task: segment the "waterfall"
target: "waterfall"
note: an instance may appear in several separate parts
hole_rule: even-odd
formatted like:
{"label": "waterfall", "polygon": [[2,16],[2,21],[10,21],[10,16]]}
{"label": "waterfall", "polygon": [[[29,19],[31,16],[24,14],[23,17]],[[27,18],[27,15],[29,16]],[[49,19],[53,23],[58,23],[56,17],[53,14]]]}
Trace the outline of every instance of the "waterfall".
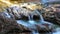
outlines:
{"label": "waterfall", "polygon": [[43,23],[44,20],[41,13],[39,13],[36,9],[35,12],[39,15],[41,19],[40,19]]}
{"label": "waterfall", "polygon": [[33,19],[33,14],[31,14],[28,16],[29,20],[28,22],[31,24],[35,24],[35,21]]}
{"label": "waterfall", "polygon": [[30,15],[28,15],[29,20],[32,20]]}
{"label": "waterfall", "polygon": [[34,11],[29,15],[28,16],[29,19],[28,22],[20,21],[18,21],[18,23],[23,25],[29,28],[30,28],[34,29],[32,30],[32,34],[39,34],[35,25],[36,24],[37,24],[33,19],[33,17],[34,13],[38,14],[40,17],[41,22],[45,21],[44,20],[41,14],[36,10]]}

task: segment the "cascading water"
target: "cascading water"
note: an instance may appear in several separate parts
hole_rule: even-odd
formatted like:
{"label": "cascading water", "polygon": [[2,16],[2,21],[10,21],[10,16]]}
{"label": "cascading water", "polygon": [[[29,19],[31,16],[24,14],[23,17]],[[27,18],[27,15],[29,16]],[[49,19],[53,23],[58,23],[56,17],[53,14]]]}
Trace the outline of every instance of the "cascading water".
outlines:
{"label": "cascading water", "polygon": [[32,34],[39,34],[37,30],[36,29],[35,23],[37,23],[35,21],[31,19],[31,16],[28,16],[29,18],[28,22],[24,22],[23,20],[18,20],[17,23],[21,24],[27,27],[32,29]]}
{"label": "cascading water", "polygon": [[[28,16],[28,19],[30,19],[26,22],[22,20],[18,20],[17,23],[20,24],[21,24],[31,29],[32,29],[32,34],[39,34],[37,29],[35,25],[38,24],[45,23],[44,22],[44,20],[41,14],[36,10],[34,11],[33,11],[31,15]],[[40,19],[39,23],[37,23],[37,22],[33,20],[33,17],[34,13],[38,14],[39,15],[41,19]]]}
{"label": "cascading water", "polygon": [[[29,20],[26,21],[22,20],[17,20],[17,23],[22,25],[30,29],[32,29],[32,34],[40,34],[38,31],[36,26],[34,25],[39,24],[44,23],[44,20],[41,14],[42,13],[40,13],[36,10],[34,11],[31,13],[29,13],[31,14],[27,16]],[[39,23],[34,20],[33,21],[33,17],[35,14],[39,15],[40,18]],[[11,15],[10,15],[6,12],[5,11],[6,17],[11,18]],[[42,27],[43,26],[41,26],[41,27]],[[40,25],[39,25],[39,26],[40,26]]]}
{"label": "cascading water", "polygon": [[[32,34],[40,34],[38,31],[36,26],[34,25],[39,24],[39,27],[41,23],[49,23],[51,26],[51,23],[44,21],[44,20],[41,13],[38,12],[40,11],[34,10],[29,16],[28,14],[28,19],[30,19],[26,21],[22,20],[16,20],[18,24],[20,24],[28,28],[32,29]],[[37,22],[34,20],[33,19],[34,13],[39,15],[40,18],[39,22]],[[4,16],[6,16],[7,18],[11,18],[11,15],[6,11],[3,12]],[[60,34],[60,27],[58,28],[55,26],[57,28],[56,31],[58,31],[51,34]],[[15,14],[16,12],[15,16],[16,14],[19,18],[20,16],[16,10],[16,9],[12,10],[14,11]],[[41,26],[42,29],[45,27]],[[17,10],[18,10],[19,9],[17,9]],[[49,27],[50,29],[50,26]]]}
{"label": "cascading water", "polygon": [[40,17],[42,22],[43,20],[44,22],[44,20],[41,13],[39,13],[36,9],[35,11]]}
{"label": "cascading water", "polygon": [[[21,24],[27,27],[32,29],[32,34],[39,34],[37,29],[35,25],[36,23],[33,19],[33,14],[29,15],[28,18],[29,20],[26,22],[25,22],[22,20],[18,20],[17,23]],[[42,17],[42,19],[43,19],[43,18]]]}
{"label": "cascading water", "polygon": [[[41,24],[41,23],[49,23],[49,22],[44,21],[43,17],[43,18],[41,13],[39,13],[39,11],[36,10],[31,13],[30,15],[27,16],[29,20],[25,21],[24,20],[17,20],[17,23],[20,24],[28,28],[30,28],[33,31],[31,32],[32,34],[41,34],[38,32],[37,27],[35,26],[36,24]],[[40,17],[40,19],[39,22],[36,22],[33,18],[33,17],[35,14],[38,14],[39,17]],[[11,18],[11,15],[9,15],[7,11],[4,12],[4,14],[7,18]],[[56,30],[57,32],[53,33],[53,34],[59,34],[60,33],[60,31]],[[44,26],[38,25],[41,26],[41,28],[44,28]],[[34,13],[36,13],[34,14]],[[51,24],[51,23],[50,23]],[[60,30],[60,29],[59,29]]]}

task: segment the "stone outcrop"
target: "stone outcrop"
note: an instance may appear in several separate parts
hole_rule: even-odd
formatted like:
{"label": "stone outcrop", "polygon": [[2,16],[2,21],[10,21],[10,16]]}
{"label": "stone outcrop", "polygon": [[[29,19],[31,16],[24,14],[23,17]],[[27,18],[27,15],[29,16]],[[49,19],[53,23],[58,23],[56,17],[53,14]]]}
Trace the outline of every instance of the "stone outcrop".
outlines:
{"label": "stone outcrop", "polygon": [[16,20],[14,18],[10,17],[11,18],[6,17],[6,16],[3,12],[1,13],[0,14],[0,34],[18,34],[23,32],[27,32],[25,31],[30,32],[31,32],[27,27],[20,25],[22,24],[17,24]]}
{"label": "stone outcrop", "polygon": [[[23,34],[24,33],[25,34],[25,33],[31,33],[32,29],[34,30],[35,29],[35,30],[38,30],[38,32],[50,32],[51,28],[49,29],[49,26],[50,26],[48,23],[46,24],[44,23],[44,21],[43,22],[42,21],[40,21],[41,19],[40,16],[39,16],[40,14],[37,14],[37,12],[34,11],[28,11],[26,9],[24,9],[17,11],[15,9],[10,12],[9,10],[7,12],[2,12],[2,13],[0,13],[0,23],[1,23],[1,27],[0,28],[1,30],[0,31],[1,31],[1,33],[3,33],[3,34],[20,34],[21,33]],[[23,20],[23,21],[26,20],[26,21],[29,21],[29,17],[35,21],[35,23],[31,25],[31,27],[29,26],[29,27],[26,27],[24,25],[21,24],[19,24],[16,22],[17,19],[16,18]],[[38,20],[39,23],[36,23],[37,21],[36,20]],[[30,23],[28,22],[28,24],[25,25],[29,25]],[[41,23],[44,23],[44,25],[41,24]],[[36,27],[36,29],[34,27]],[[18,18],[21,17],[21,18]],[[37,18],[37,19],[34,19]],[[26,13],[26,12],[28,12]],[[22,11],[23,11],[23,12]],[[24,13],[25,12],[25,13]],[[26,22],[25,22],[26,23]],[[36,23],[36,24],[35,23]],[[43,29],[42,29],[43,28]]]}

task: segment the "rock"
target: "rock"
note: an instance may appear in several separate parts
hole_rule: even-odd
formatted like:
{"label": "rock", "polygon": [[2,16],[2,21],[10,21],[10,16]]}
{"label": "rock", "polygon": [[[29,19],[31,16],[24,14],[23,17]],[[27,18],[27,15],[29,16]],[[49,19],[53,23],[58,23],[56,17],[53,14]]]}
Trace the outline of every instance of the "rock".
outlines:
{"label": "rock", "polygon": [[60,24],[60,11],[56,11],[55,14],[55,18],[58,25]]}
{"label": "rock", "polygon": [[33,20],[38,21],[40,20],[40,16],[38,15],[34,15],[33,18]]}
{"label": "rock", "polygon": [[39,33],[43,33],[52,32],[53,29],[51,28],[49,28],[49,24],[45,24],[41,25],[42,24],[37,24],[36,26]]}
{"label": "rock", "polygon": [[5,34],[19,34],[19,33],[28,31],[30,34],[31,30],[30,30],[26,27],[20,24],[17,24],[17,23],[15,19],[10,17],[11,18],[6,17],[6,15],[4,13],[5,12],[0,13],[0,33]]}
{"label": "rock", "polygon": [[[51,32],[51,29],[49,29],[49,24],[44,24],[44,25],[40,24],[40,23],[44,23],[44,21],[42,16],[40,16],[41,14],[40,13],[38,14],[38,11],[36,10],[35,11],[29,11],[25,9],[20,9],[19,11],[14,11],[11,14],[13,14],[15,18],[14,20],[16,19],[20,19],[24,21],[24,20],[27,20],[28,21],[30,16],[30,19],[33,19],[31,20],[33,24],[31,26],[28,26],[28,28],[22,25],[22,24],[18,25],[20,28],[21,31],[23,31],[21,32],[22,33],[22,32],[25,33],[25,32],[28,32],[28,33],[31,32],[33,30],[35,31],[35,30],[38,30],[38,32],[42,33],[41,32]],[[8,19],[6,18],[6,19],[4,18],[4,20],[6,20],[6,22],[8,21],[8,22],[11,22],[12,19],[11,18],[10,19],[9,18]],[[36,20],[38,20],[39,23],[38,24],[36,23],[37,21]],[[30,23],[28,22],[28,24],[25,25],[31,24],[31,22]],[[19,18],[20,16],[21,18]],[[35,19],[36,17],[37,19]],[[33,27],[36,27],[36,28]],[[35,25],[35,24],[37,24]],[[33,20],[33,21],[32,20]],[[43,21],[42,20],[43,20]],[[12,22],[13,22],[13,21]],[[14,21],[15,22],[15,21]],[[34,22],[34,23],[33,22]],[[14,27],[14,26],[13,26]],[[37,28],[37,29],[36,29]]]}
{"label": "rock", "polygon": [[30,15],[32,11],[27,9],[21,8],[15,9],[17,8],[12,8],[11,7],[12,11],[8,9],[7,13],[8,11],[8,13],[12,13],[14,16],[16,20],[20,20],[24,14],[24,16],[29,16],[29,13]]}

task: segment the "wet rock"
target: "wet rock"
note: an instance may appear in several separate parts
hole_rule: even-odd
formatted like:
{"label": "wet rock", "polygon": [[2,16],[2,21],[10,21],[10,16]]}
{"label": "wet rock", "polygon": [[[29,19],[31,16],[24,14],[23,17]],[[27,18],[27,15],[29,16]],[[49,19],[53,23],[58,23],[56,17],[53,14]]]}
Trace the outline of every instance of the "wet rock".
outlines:
{"label": "wet rock", "polygon": [[28,9],[21,8],[15,9],[17,8],[12,8],[11,7],[12,11],[8,9],[7,13],[8,11],[8,13],[12,13],[14,16],[16,20],[20,20],[22,17],[23,16],[30,16],[28,15],[32,13],[30,12],[34,12]]}
{"label": "wet rock", "polygon": [[55,17],[57,24],[60,24],[60,12],[58,11],[56,12],[55,13]]}
{"label": "wet rock", "polygon": [[38,15],[33,15],[33,20],[38,21],[40,20],[40,16]]}
{"label": "wet rock", "polygon": [[22,15],[21,21],[22,20],[28,21],[29,20],[28,16]]}
{"label": "wet rock", "polygon": [[15,19],[11,17],[6,17],[8,16],[4,14],[4,12],[0,13],[0,33],[3,34],[19,34],[19,33],[28,31],[30,34],[31,30],[30,30],[26,27],[20,24],[17,24],[16,20]]}
{"label": "wet rock", "polygon": [[51,28],[49,28],[49,24],[44,24],[40,25],[42,24],[37,24],[36,26],[39,33],[43,33],[52,32],[53,30],[52,26]]}

